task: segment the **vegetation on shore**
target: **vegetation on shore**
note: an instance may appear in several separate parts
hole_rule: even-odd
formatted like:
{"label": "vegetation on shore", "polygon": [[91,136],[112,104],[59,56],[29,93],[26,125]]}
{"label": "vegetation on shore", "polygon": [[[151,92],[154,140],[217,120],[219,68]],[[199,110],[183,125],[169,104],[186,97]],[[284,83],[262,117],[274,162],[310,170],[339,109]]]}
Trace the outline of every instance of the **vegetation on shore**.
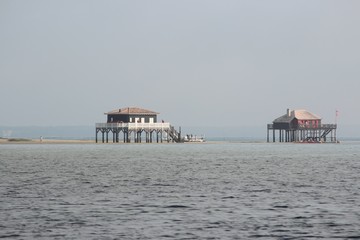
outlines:
{"label": "vegetation on shore", "polygon": [[10,142],[18,142],[29,141],[33,141],[31,139],[21,138],[11,138],[7,140]]}

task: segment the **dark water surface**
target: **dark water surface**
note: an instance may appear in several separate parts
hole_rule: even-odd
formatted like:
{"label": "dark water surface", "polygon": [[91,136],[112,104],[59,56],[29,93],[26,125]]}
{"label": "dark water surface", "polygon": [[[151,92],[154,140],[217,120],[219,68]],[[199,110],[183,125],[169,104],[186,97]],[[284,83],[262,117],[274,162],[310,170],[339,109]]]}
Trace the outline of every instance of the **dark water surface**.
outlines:
{"label": "dark water surface", "polygon": [[345,142],[340,144],[285,144],[239,143],[173,144],[137,144],[39,145],[0,145],[0,238],[11,239],[284,239],[341,239],[360,238],[360,142]]}

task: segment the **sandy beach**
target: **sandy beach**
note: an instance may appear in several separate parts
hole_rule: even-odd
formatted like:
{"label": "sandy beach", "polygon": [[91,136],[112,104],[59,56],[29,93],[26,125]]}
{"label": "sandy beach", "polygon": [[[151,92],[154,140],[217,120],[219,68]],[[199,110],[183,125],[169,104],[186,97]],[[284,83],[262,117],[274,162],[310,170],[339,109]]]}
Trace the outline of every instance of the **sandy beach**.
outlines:
{"label": "sandy beach", "polygon": [[60,139],[62,140],[56,139],[42,139],[40,142],[40,139],[22,139],[16,138],[14,139],[0,138],[0,144],[93,144],[96,142],[93,140],[76,140]]}

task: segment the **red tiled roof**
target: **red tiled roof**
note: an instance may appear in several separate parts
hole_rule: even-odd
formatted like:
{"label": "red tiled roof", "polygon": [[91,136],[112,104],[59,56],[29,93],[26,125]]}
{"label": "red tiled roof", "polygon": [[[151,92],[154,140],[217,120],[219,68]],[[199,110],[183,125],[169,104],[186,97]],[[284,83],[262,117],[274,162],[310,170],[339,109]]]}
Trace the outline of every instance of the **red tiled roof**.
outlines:
{"label": "red tiled roof", "polygon": [[321,117],[306,110],[294,110],[290,112],[290,115],[286,114],[278,118],[273,121],[275,123],[282,122],[282,123],[286,122],[290,122],[295,118],[299,120],[321,120]]}

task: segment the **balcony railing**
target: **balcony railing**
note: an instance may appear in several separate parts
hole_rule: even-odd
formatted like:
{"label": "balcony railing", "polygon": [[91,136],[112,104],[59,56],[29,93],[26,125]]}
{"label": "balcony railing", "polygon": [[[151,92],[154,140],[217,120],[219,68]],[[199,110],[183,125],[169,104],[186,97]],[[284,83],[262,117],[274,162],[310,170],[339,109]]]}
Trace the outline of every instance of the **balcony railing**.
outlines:
{"label": "balcony railing", "polygon": [[149,129],[166,130],[170,129],[170,123],[96,123],[95,126],[97,128],[109,128],[113,129],[118,128],[125,128],[130,130],[139,129]]}
{"label": "balcony railing", "polygon": [[[290,130],[294,130],[298,129],[298,130],[315,129],[335,129],[337,128],[337,124],[323,124],[319,125],[303,124],[299,124],[296,128],[296,126],[291,127]],[[274,129],[274,125],[273,124],[269,124],[267,125],[268,129]]]}
{"label": "balcony railing", "polygon": [[336,129],[337,127],[337,125],[335,124],[329,124],[313,125],[303,124],[299,124],[298,127],[298,129],[302,130],[305,129]]}

